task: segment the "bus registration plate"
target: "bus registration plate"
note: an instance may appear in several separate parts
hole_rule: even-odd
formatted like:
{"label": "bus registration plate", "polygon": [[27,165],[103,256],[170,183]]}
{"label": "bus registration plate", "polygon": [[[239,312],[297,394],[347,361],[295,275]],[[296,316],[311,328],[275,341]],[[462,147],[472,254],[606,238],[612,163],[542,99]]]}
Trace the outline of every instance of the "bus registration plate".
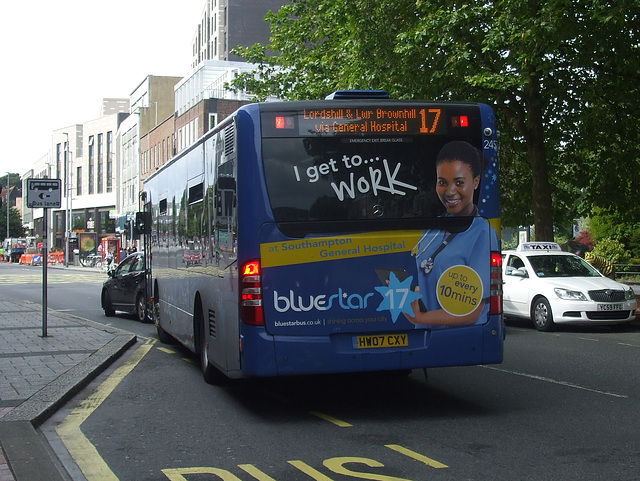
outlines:
{"label": "bus registration plate", "polygon": [[408,334],[383,334],[379,335],[375,335],[353,336],[353,347],[356,349],[383,348],[408,346]]}

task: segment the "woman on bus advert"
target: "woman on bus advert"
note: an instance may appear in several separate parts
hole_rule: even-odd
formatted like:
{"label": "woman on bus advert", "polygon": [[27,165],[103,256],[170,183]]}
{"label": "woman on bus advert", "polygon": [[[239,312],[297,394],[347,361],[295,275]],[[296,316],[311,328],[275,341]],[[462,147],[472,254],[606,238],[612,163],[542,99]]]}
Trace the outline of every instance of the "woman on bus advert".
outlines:
{"label": "woman on bus advert", "polygon": [[458,232],[434,229],[426,230],[410,253],[416,260],[418,275],[418,286],[414,291],[421,294],[421,298],[412,302],[413,317],[405,312],[407,319],[417,326],[426,325],[460,326],[474,324],[484,311],[483,320],[488,312],[491,246],[499,246],[497,233],[485,218],[479,216],[474,201],[474,193],[479,187],[483,164],[482,154],[467,141],[453,141],[444,145],[436,158],[436,193],[446,209],[444,216],[469,216],[474,218],[466,230]]}

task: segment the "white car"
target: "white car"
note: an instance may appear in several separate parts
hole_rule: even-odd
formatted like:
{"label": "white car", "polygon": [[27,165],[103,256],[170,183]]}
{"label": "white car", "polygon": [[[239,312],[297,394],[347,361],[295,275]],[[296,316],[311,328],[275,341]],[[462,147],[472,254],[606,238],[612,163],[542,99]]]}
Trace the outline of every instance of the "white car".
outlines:
{"label": "white car", "polygon": [[591,325],[627,323],[634,320],[637,303],[634,291],[628,286],[607,278],[583,259],[571,253],[562,251],[558,243],[540,242],[532,242],[519,245],[517,249],[503,252],[503,309],[505,317],[530,318],[539,331],[550,331],[555,323]]}

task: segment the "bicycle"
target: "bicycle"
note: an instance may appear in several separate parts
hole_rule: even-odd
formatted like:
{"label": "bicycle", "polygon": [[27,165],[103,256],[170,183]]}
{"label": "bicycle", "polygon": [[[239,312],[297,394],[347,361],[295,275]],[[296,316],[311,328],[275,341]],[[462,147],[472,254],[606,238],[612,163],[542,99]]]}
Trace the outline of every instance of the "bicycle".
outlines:
{"label": "bicycle", "polygon": [[96,254],[89,254],[85,256],[80,258],[80,263],[85,267],[101,267],[102,261],[102,259],[100,255]]}

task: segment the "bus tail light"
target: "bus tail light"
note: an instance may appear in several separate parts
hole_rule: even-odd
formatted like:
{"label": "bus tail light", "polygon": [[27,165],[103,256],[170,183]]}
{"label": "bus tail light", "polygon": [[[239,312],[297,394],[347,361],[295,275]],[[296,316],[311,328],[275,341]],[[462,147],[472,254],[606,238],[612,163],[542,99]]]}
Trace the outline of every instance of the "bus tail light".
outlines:
{"label": "bus tail light", "polygon": [[490,283],[490,315],[502,313],[502,256],[500,252],[491,251]]}
{"label": "bus tail light", "polygon": [[262,300],[261,266],[259,260],[253,260],[244,264],[241,269],[240,288],[240,312],[242,321],[251,325],[264,325],[264,314]]}

